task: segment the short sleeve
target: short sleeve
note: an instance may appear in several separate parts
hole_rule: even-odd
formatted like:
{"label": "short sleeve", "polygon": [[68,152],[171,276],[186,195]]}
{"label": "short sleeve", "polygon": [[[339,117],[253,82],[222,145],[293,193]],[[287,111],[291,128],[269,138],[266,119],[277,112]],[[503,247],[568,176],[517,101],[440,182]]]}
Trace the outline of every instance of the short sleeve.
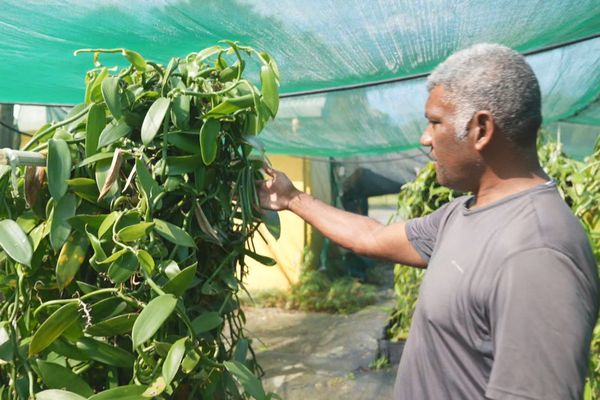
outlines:
{"label": "short sleeve", "polygon": [[491,327],[490,333],[493,347],[493,362],[486,393],[487,398],[498,400],[528,399],[551,400],[561,400],[580,399],[582,395],[592,330],[596,320],[597,300],[595,290],[590,290],[588,282],[571,260],[563,254],[548,248],[540,248],[518,253],[506,260],[496,279],[496,285],[488,300],[488,309]]}
{"label": "short sleeve", "polygon": [[405,225],[406,234],[408,239],[418,253],[427,263],[430,259],[434,249],[439,228],[452,203],[447,203],[430,214],[425,216],[408,220]]}

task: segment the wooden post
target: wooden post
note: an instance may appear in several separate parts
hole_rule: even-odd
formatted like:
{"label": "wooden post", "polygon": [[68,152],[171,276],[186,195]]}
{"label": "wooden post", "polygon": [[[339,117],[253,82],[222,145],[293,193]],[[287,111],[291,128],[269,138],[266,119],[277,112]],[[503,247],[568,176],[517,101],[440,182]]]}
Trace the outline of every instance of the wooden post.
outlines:
{"label": "wooden post", "polygon": [[0,120],[3,124],[0,124],[0,148],[7,148],[18,149],[20,144],[20,135],[16,132],[10,128],[16,129],[14,122],[14,104],[0,104]]}

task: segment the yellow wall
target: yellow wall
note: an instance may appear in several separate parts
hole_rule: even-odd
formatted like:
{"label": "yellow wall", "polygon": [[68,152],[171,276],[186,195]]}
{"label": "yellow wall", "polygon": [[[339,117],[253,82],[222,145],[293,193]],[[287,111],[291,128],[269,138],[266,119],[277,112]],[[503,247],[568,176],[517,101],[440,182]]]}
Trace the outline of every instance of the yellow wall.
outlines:
{"label": "yellow wall", "polygon": [[[299,217],[288,211],[281,211],[279,215],[281,222],[281,235],[277,242],[262,225],[260,230],[266,238],[267,244],[259,235],[255,235],[254,242],[258,253],[272,258],[277,261],[277,265],[270,267],[265,266],[247,257],[249,272],[246,278],[246,288],[251,292],[275,289],[285,290],[289,289],[290,285],[298,281],[301,268],[303,250],[305,245],[305,224]],[[269,157],[274,168],[287,174],[297,188],[302,190],[306,189],[304,180],[305,162],[302,158],[286,156],[274,156]]]}

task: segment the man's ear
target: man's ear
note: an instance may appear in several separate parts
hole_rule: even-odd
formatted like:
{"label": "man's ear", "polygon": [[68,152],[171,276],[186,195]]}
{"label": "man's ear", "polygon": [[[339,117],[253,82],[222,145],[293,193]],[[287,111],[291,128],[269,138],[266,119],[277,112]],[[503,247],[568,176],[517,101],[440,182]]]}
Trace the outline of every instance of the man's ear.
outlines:
{"label": "man's ear", "polygon": [[491,141],[495,133],[495,129],[494,120],[491,112],[484,110],[475,113],[471,121],[471,128],[474,132],[473,133],[475,141],[474,144],[476,150],[481,151],[487,147]]}

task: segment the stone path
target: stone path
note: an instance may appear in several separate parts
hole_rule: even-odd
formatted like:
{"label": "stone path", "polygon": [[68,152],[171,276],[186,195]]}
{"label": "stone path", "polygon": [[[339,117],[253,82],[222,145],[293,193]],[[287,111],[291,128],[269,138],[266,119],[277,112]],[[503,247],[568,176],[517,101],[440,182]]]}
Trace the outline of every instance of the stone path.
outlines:
{"label": "stone path", "polygon": [[265,389],[276,393],[286,400],[381,399],[391,399],[396,367],[389,367],[378,370],[369,369],[369,364],[377,357],[377,340],[380,336],[388,315],[384,309],[392,305],[392,293],[388,288],[379,303],[348,316],[320,313],[310,313],[272,308],[246,308],[248,336],[255,339],[254,344],[258,360],[265,371],[263,379]]}

